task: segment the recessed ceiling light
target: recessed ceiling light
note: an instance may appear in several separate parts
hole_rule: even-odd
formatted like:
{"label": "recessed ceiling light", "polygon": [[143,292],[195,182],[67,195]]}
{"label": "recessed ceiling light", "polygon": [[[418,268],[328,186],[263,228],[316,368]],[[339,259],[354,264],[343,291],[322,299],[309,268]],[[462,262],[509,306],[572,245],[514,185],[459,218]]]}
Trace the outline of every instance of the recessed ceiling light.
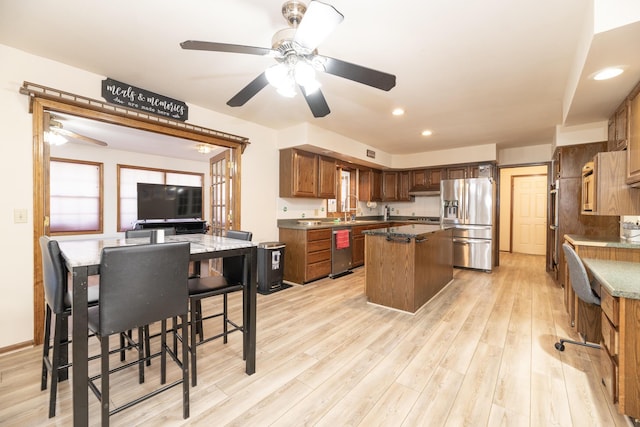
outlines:
{"label": "recessed ceiling light", "polygon": [[599,71],[594,74],[593,77],[594,80],[604,80],[613,78],[618,76],[623,73],[624,69],[617,67],[610,67]]}
{"label": "recessed ceiling light", "polygon": [[203,154],[207,154],[211,152],[211,148],[209,145],[205,144],[198,144],[196,148],[199,153]]}
{"label": "recessed ceiling light", "polygon": [[400,116],[404,114],[406,112],[401,108],[397,108],[393,110],[392,113],[395,116]]}
{"label": "recessed ceiling light", "polygon": [[424,130],[423,132],[422,130],[422,135],[425,136],[431,136],[433,132],[430,130]]}

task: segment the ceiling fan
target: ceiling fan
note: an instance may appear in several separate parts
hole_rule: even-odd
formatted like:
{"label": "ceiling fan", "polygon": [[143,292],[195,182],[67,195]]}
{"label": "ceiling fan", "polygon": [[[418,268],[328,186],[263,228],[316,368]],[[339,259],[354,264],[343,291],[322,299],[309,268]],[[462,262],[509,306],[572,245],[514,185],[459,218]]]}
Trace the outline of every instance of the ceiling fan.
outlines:
{"label": "ceiling fan", "polygon": [[234,107],[242,106],[260,91],[269,84],[275,86],[281,95],[290,97],[295,95],[297,85],[315,117],[323,117],[329,114],[330,110],[315,78],[315,71],[321,71],[379,89],[388,91],[396,85],[396,76],[319,54],[316,48],[337,26],[345,17],[332,6],[319,1],[312,0],[307,8],[301,1],[289,0],[282,7],[282,14],[291,27],[276,32],[272,40],[272,48],[257,47],[213,42],[187,40],[180,44],[183,49],[250,54],[273,57],[277,63],[263,72],[228,101],[227,105]]}
{"label": "ceiling fan", "polygon": [[62,117],[55,116],[48,112],[45,112],[44,124],[45,128],[45,140],[53,145],[60,145],[66,143],[62,139],[70,138],[77,141],[91,143],[100,146],[109,146],[106,142],[74,132],[64,128],[63,123],[65,119]]}

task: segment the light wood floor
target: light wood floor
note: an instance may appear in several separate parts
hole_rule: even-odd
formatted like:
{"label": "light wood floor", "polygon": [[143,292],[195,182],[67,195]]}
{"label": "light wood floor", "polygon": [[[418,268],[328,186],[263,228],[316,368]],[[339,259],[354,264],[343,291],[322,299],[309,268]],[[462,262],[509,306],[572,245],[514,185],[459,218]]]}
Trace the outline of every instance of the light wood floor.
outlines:
{"label": "light wood floor", "polygon": [[[226,347],[220,340],[199,347],[199,385],[191,390],[191,417],[183,421],[179,387],[112,417],[112,425],[277,426],[498,426],[631,426],[608,400],[598,372],[599,351],[569,345],[563,354],[552,346],[559,337],[575,337],[562,304],[562,292],[545,273],[543,257],[502,253],[500,267],[490,274],[458,269],[453,282],[414,316],[367,304],[364,294],[364,268],[337,280],[325,279],[266,296],[258,295],[257,374],[245,376],[240,334],[232,335]],[[48,391],[39,391],[41,346],[0,356],[0,425],[71,425],[70,381],[59,384],[58,415],[51,422],[47,417]],[[111,382],[114,401],[131,395],[138,387],[135,372],[123,372]],[[99,425],[99,407],[90,394],[90,424]],[[156,386],[157,362],[148,369],[147,386]],[[239,313],[239,294],[231,299],[234,311]],[[100,369],[95,362],[90,369]]]}

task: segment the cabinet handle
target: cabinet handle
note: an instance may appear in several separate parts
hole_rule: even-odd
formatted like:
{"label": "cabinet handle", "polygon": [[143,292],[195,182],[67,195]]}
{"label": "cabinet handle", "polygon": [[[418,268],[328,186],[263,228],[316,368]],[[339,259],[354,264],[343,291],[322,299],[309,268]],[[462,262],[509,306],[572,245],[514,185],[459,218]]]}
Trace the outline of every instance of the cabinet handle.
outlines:
{"label": "cabinet handle", "polygon": [[403,237],[387,236],[386,240],[390,242],[405,243],[410,243],[411,239],[412,238],[407,237]]}
{"label": "cabinet handle", "polygon": [[425,237],[421,238],[416,238],[416,243],[422,243],[427,241],[429,240]]}

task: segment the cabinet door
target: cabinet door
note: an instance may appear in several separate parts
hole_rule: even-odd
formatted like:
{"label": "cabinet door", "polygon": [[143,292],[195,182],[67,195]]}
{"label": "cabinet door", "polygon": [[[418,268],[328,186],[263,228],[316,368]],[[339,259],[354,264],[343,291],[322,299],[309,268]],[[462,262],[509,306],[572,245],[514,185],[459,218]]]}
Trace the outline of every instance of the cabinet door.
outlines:
{"label": "cabinet door", "polygon": [[626,99],[615,113],[615,127],[616,141],[615,150],[622,150],[626,149],[627,143],[628,110],[627,101]]}
{"label": "cabinet door", "polygon": [[313,198],[317,197],[318,162],[317,155],[310,153],[293,149],[287,149],[280,152],[280,184],[279,182],[280,197],[304,197]]}
{"label": "cabinet door", "polygon": [[447,170],[447,178],[450,179],[462,179],[467,178],[467,167],[466,165],[464,166],[460,166],[448,167]]}
{"label": "cabinet door", "polygon": [[398,191],[398,201],[411,201],[412,199],[409,194],[410,180],[410,175],[409,171],[402,171],[398,173],[399,184]]}
{"label": "cabinet door", "polygon": [[328,199],[336,199],[336,163],[335,159],[319,156],[318,161],[318,168],[319,172],[317,197]]}
{"label": "cabinet door", "polygon": [[385,201],[398,201],[398,173],[394,172],[384,171],[382,174],[382,199]]}
{"label": "cabinet door", "polygon": [[382,172],[378,170],[372,170],[372,183],[371,192],[372,196],[371,200],[378,201],[382,201]]}
{"label": "cabinet door", "polygon": [[359,196],[361,201],[382,201],[381,190],[382,172],[377,170],[359,170]]}
{"label": "cabinet door", "polygon": [[428,185],[429,181],[428,174],[428,170],[424,169],[414,170],[410,172],[410,189],[417,191],[424,190]]}
{"label": "cabinet door", "polygon": [[627,153],[627,183],[636,187],[640,186],[640,90],[631,99],[629,103],[629,119]]}
{"label": "cabinet door", "polygon": [[426,169],[426,173],[428,181],[428,190],[440,190],[440,183],[444,178],[445,174],[445,170],[441,168],[436,168],[432,169]]}
{"label": "cabinet door", "polygon": [[616,135],[616,130],[615,113],[608,121],[608,126],[607,149],[608,151],[612,151],[616,150],[617,146]]}

